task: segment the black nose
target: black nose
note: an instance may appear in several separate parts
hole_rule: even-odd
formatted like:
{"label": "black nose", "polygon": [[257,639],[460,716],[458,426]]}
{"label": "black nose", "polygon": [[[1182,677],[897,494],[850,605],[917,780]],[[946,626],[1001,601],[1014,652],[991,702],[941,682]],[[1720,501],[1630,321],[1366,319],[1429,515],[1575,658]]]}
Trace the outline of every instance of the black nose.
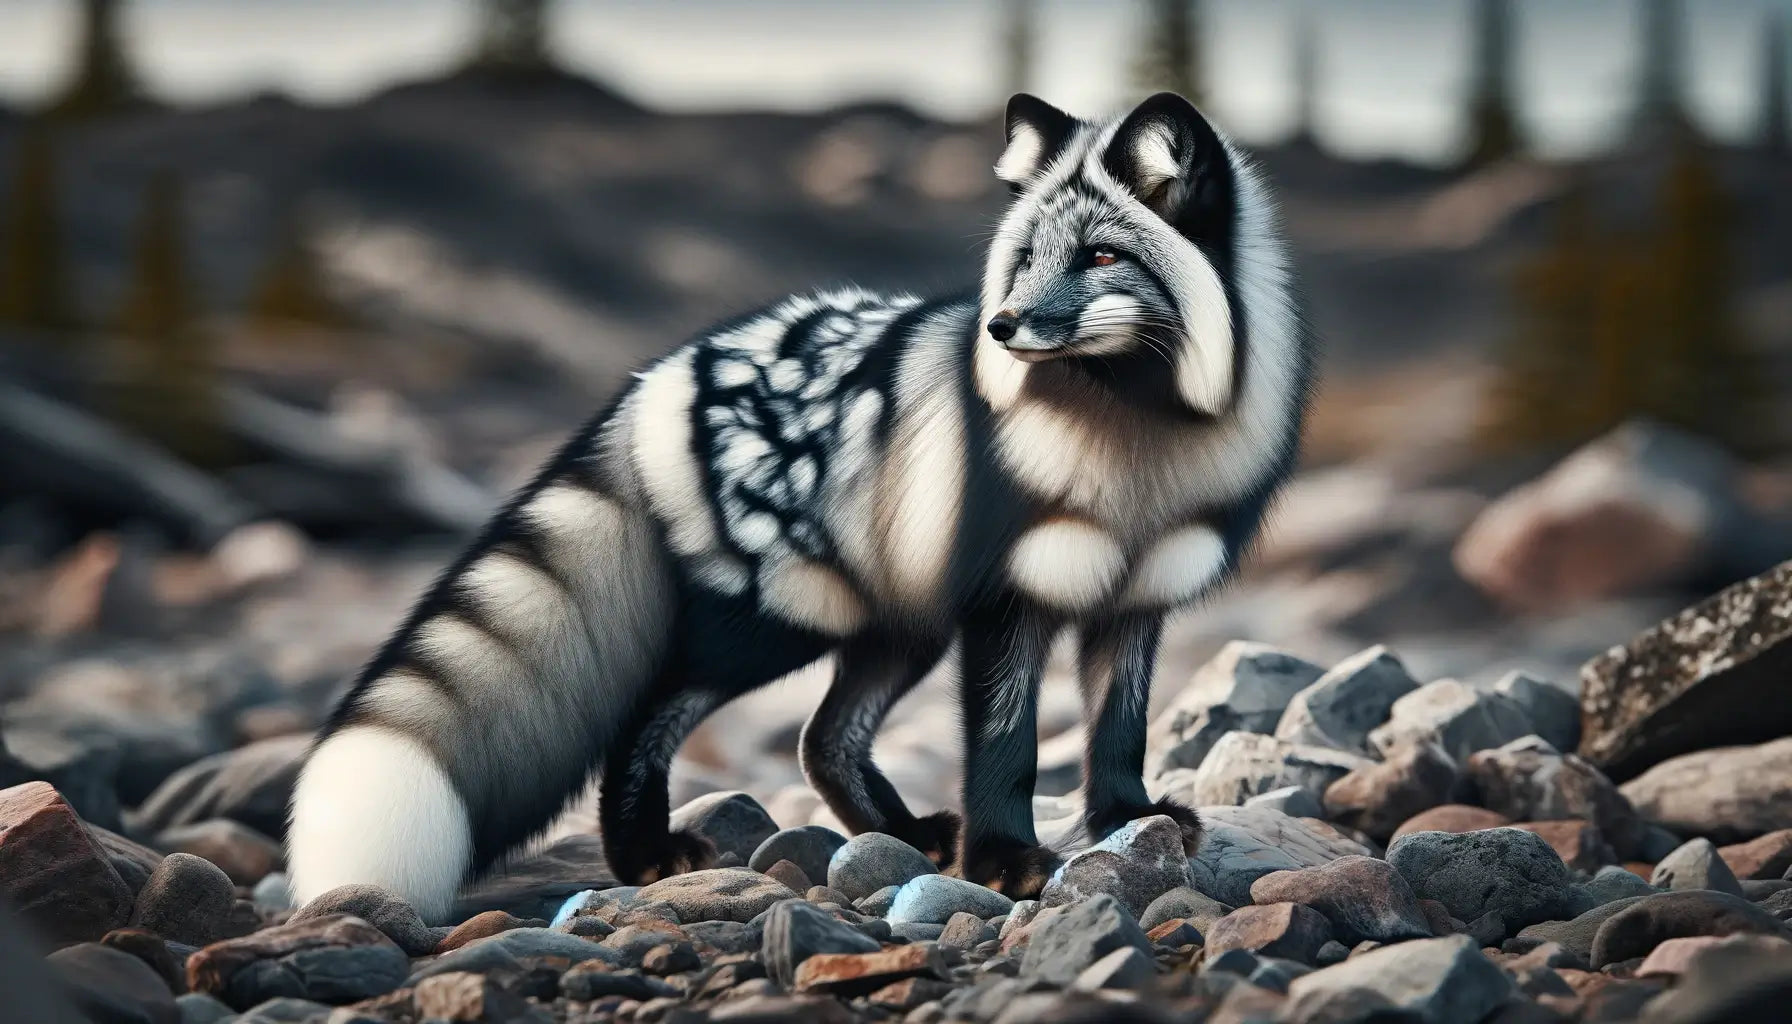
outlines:
{"label": "black nose", "polygon": [[1005,311],[998,314],[988,322],[987,327],[988,332],[995,340],[1003,342],[1010,340],[1016,335],[1019,325],[1018,319],[1014,314]]}

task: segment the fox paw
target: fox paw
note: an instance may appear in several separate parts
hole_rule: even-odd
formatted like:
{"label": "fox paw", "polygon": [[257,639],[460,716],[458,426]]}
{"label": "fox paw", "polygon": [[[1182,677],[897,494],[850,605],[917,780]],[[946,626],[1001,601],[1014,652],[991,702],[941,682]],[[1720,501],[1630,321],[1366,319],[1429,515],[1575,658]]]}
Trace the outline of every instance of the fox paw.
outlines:
{"label": "fox paw", "polygon": [[714,866],[718,853],[709,839],[695,833],[684,831],[667,832],[659,841],[646,844],[632,844],[631,849],[612,858],[618,876],[625,884],[647,885],[668,877]]}
{"label": "fox paw", "polygon": [[940,811],[900,825],[890,825],[888,832],[924,853],[942,869],[953,863],[957,855],[962,826],[961,818],[952,811]]}
{"label": "fox paw", "polygon": [[1017,843],[1005,843],[968,851],[957,873],[963,878],[983,885],[1016,901],[1037,897],[1061,862],[1057,854],[1046,847]]}

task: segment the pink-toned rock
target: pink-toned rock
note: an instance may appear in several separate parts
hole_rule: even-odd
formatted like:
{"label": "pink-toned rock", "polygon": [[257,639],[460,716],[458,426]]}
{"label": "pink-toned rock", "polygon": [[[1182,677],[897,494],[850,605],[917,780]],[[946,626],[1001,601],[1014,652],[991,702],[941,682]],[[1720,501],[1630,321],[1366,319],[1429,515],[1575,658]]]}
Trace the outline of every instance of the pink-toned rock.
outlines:
{"label": "pink-toned rock", "polygon": [[1484,808],[1461,804],[1445,804],[1417,814],[1403,822],[1393,833],[1391,839],[1397,839],[1416,832],[1439,831],[1455,834],[1507,826],[1511,820],[1502,815]]}
{"label": "pink-toned rock", "polygon": [[1577,819],[1515,823],[1512,827],[1532,832],[1544,838],[1569,867],[1589,873],[1597,871],[1600,867],[1618,862],[1616,855],[1594,823]]}
{"label": "pink-toned rock", "polygon": [[1792,829],[1782,829],[1743,843],[1720,847],[1718,853],[1738,879],[1747,880],[1781,879],[1792,867]]}
{"label": "pink-toned rock", "polygon": [[873,953],[847,954],[817,954],[806,959],[797,970],[794,987],[796,992],[826,992],[847,996],[873,992],[902,979],[914,977],[947,980],[949,975],[939,947],[928,942],[892,947]]}
{"label": "pink-toned rock", "polygon": [[517,928],[530,926],[529,922],[500,910],[489,910],[476,915],[461,923],[442,939],[436,948],[437,954],[446,953],[459,948],[474,940],[484,938]]}
{"label": "pink-toned rock", "polygon": [[1332,937],[1332,930],[1324,915],[1301,903],[1280,902],[1242,907],[1215,922],[1206,937],[1207,956],[1214,956],[1232,949],[1244,949],[1255,953],[1312,964],[1320,947]]}
{"label": "pink-toned rock", "polygon": [[1752,945],[1777,956],[1792,956],[1792,944],[1775,937],[1745,934],[1721,936],[1701,935],[1670,938],[1657,945],[1637,968],[1635,976],[1639,978],[1654,977],[1674,978],[1685,973],[1693,961],[1714,948],[1742,945]]}
{"label": "pink-toned rock", "polygon": [[44,938],[59,945],[98,939],[128,921],[134,895],[73,809],[49,783],[30,782],[0,791],[0,897],[35,926]]}

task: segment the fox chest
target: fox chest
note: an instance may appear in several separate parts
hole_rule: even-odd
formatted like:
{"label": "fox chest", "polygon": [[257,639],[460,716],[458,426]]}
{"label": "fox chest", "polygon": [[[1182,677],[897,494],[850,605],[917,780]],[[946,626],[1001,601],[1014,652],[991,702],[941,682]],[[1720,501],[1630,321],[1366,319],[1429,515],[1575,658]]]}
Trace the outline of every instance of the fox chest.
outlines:
{"label": "fox chest", "polygon": [[1011,547],[1002,567],[1011,586],[1052,609],[1074,615],[1105,608],[1144,610],[1171,608],[1194,600],[1222,574],[1229,558],[1225,540],[1213,526],[1198,522],[1173,527],[1141,543],[1124,545],[1115,533],[1092,519],[1071,515],[1054,515],[1029,524]]}

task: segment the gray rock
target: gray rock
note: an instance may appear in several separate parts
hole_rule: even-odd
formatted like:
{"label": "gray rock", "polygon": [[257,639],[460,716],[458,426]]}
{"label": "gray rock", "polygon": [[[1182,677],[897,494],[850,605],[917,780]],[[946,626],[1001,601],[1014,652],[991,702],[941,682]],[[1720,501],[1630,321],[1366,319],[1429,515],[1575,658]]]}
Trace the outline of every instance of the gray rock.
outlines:
{"label": "gray rock", "polygon": [[642,888],[636,899],[640,904],[663,902],[674,909],[680,921],[749,921],[778,901],[799,897],[796,893],[767,876],[746,868],[717,868],[691,872],[660,880]]}
{"label": "gray rock", "polygon": [[1141,929],[1149,931],[1168,921],[1178,919],[1186,920],[1204,935],[1213,922],[1231,912],[1234,908],[1218,901],[1192,888],[1182,887],[1165,893],[1152,902],[1140,916]]}
{"label": "gray rock", "polygon": [[1198,769],[1173,771],[1156,780],[1154,792],[1193,806],[1242,804],[1248,798],[1291,786],[1304,788],[1318,798],[1331,784],[1356,769],[1372,763],[1368,758],[1322,746],[1296,744],[1276,737],[1246,732],[1232,732],[1221,736]]}
{"label": "gray rock", "polygon": [[353,884],[335,888],[320,895],[292,915],[289,921],[297,922],[333,914],[347,914],[362,919],[377,928],[410,956],[421,956],[433,953],[441,937],[425,924],[415,909],[401,898],[375,885]]}
{"label": "gray rock", "polygon": [[1037,922],[1030,936],[1021,965],[1022,977],[1060,986],[1069,986],[1089,966],[1115,950],[1130,947],[1147,957],[1152,956],[1152,945],[1131,914],[1113,896],[1103,893]]}
{"label": "gray rock", "polygon": [[[860,913],[879,918],[887,916],[903,886],[891,885],[877,890],[864,898],[854,902],[854,906]],[[933,876],[920,876],[924,878]]]}
{"label": "gray rock", "polygon": [[1014,902],[1002,894],[963,879],[937,874],[926,874],[915,878],[901,886],[884,916],[893,925],[912,922],[919,923],[945,924],[958,912],[968,913],[981,920],[1009,913],[1014,907]]}
{"label": "gray rock", "polygon": [[500,910],[520,918],[551,919],[567,898],[585,889],[606,890],[618,887],[618,881],[611,875],[605,859],[600,835],[576,834],[562,838],[537,851],[513,858],[461,891],[448,919],[463,920],[489,910]]}
{"label": "gray rock", "polygon": [[1764,908],[1731,894],[1707,890],[1689,890],[1648,895],[1625,905],[1598,925],[1587,960],[1594,969],[1645,955],[1669,939],[1693,936],[1724,936],[1749,932],[1792,941],[1792,925],[1782,922]]}
{"label": "gray rock", "polygon": [[1502,694],[1481,690],[1456,680],[1444,679],[1424,685],[1393,702],[1388,721],[1369,732],[1369,742],[1384,758],[1402,749],[1428,744],[1437,746],[1453,761],[1462,761],[1478,750],[1495,748],[1534,733],[1532,722],[1520,707]]}
{"label": "gray rock", "polygon": [[1325,747],[1367,755],[1369,732],[1386,721],[1396,700],[1419,688],[1398,658],[1384,647],[1376,646],[1343,660],[1293,697],[1278,724],[1274,736],[1292,743]]}
{"label": "gray rock", "polygon": [[904,884],[921,875],[937,873],[933,861],[920,851],[895,837],[879,833],[864,833],[849,840],[830,859],[826,875],[828,886],[845,894],[852,900],[859,900],[886,886]]}
{"label": "gray rock", "polygon": [[251,898],[257,906],[270,910],[289,910],[294,908],[289,876],[283,872],[275,872],[266,876],[254,885]]}
{"label": "gray rock", "polygon": [[[1249,893],[1257,904],[1291,902],[1309,906],[1329,920],[1331,936],[1350,947],[1364,941],[1393,942],[1433,936],[1433,931],[1413,891],[1403,876],[1389,863],[1369,857],[1345,857],[1322,866],[1296,871],[1275,872],[1257,879]],[[1291,957],[1304,962],[1312,962],[1308,957]]]}
{"label": "gray rock", "polygon": [[236,1019],[232,1024],[325,1024],[334,1012],[331,1006],[312,1000],[290,997],[278,997],[266,1001],[254,1007]]}
{"label": "gray rock", "polygon": [[747,866],[756,871],[766,871],[780,860],[788,860],[797,865],[814,884],[825,881],[832,856],[847,842],[847,838],[831,829],[818,825],[807,825],[780,830],[764,840],[748,859]]}
{"label": "gray rock", "polygon": [[1460,935],[1401,943],[1369,952],[1292,980],[1284,1018],[1301,1021],[1367,1020],[1378,1009],[1388,1014],[1380,1019],[1398,1019],[1431,1024],[1461,1024],[1482,1020],[1519,994],[1513,980],[1483,955],[1470,937]]}
{"label": "gray rock", "polygon": [[1514,931],[1557,915],[1572,892],[1568,869],[1547,842],[1536,834],[1509,827],[1457,834],[1427,831],[1404,836],[1389,848],[1387,860],[1405,879],[1418,897],[1439,901],[1454,918],[1472,923],[1491,912],[1498,912],[1506,927]]}
{"label": "gray rock", "polygon": [[891,925],[885,922],[890,929],[892,936],[910,943],[927,942],[935,942],[944,934],[944,925],[919,922],[910,922]]}
{"label": "gray rock", "polygon": [[1191,887],[1203,894],[1233,907],[1250,903],[1250,887],[1258,878],[1276,871],[1293,870],[1306,866],[1285,852],[1249,832],[1233,826],[1209,824],[1204,831],[1202,845],[1190,862]]}
{"label": "gray rock", "polygon": [[793,899],[774,904],[766,914],[761,955],[769,977],[787,990],[794,986],[798,966],[811,956],[823,953],[857,953],[874,952],[880,948],[878,942],[805,900]]}
{"label": "gray rock", "polygon": [[[1681,834],[1705,836],[1718,844],[1738,843],[1788,826],[1788,807],[1792,807],[1792,736],[1754,746],[1722,747],[1685,754],[1660,763],[1622,785],[1621,792],[1644,818]],[[1725,704],[1725,713],[1734,719],[1750,717]],[[1792,644],[1781,644],[1788,658],[1792,658]],[[1767,701],[1780,701],[1777,693]]]}
{"label": "gray rock", "polygon": [[733,854],[742,866],[747,865],[759,846],[778,831],[778,826],[760,803],[744,791],[710,793],[693,799],[671,813],[669,825],[672,830],[690,832],[707,838],[714,845],[719,856]]}
{"label": "gray rock", "polygon": [[1136,918],[1160,895],[1189,883],[1189,862],[1183,846],[1181,828],[1171,817],[1159,815],[1129,822],[1102,841],[1066,860],[1042,889],[1040,900],[1044,906],[1059,906],[1080,902],[1100,892],[1115,896]]}
{"label": "gray rock", "polygon": [[1241,806],[1266,808],[1293,817],[1326,818],[1327,814],[1319,799],[1310,791],[1298,786],[1288,786],[1248,798]]}
{"label": "gray rock", "polygon": [[1323,944],[1332,939],[1332,930],[1325,916],[1312,908],[1298,903],[1280,902],[1241,907],[1215,923],[1206,934],[1205,948],[1209,957],[1233,949],[1244,949],[1260,955],[1288,959],[1303,963],[1312,963]]}
{"label": "gray rock", "polygon": [[679,926],[660,921],[640,924],[624,924],[601,938],[600,945],[618,954],[624,964],[633,967],[639,967],[648,953],[659,946],[684,942],[687,936]]}
{"label": "gray rock", "polygon": [[1477,789],[1481,805],[1516,822],[1536,822],[1578,819],[1593,821],[1618,855],[1628,860],[1637,856],[1647,834],[1645,824],[1631,804],[1599,770],[1573,753],[1563,754],[1537,736],[1517,740],[1495,749],[1477,752],[1468,759],[1465,773]]}
{"label": "gray rock", "polygon": [[968,951],[983,942],[996,938],[996,930],[975,914],[960,912],[952,915],[943,928],[938,940],[942,948],[952,948]]}
{"label": "gray rock", "polygon": [[545,928],[518,928],[475,940],[416,969],[405,984],[412,985],[437,974],[461,971],[480,974],[522,970],[521,961],[531,957],[555,957],[567,959],[575,964],[597,959],[611,967],[623,967],[622,955],[593,941]]}
{"label": "gray rock", "polygon": [[[1619,898],[1585,911],[1569,920],[1556,920],[1539,923],[1521,929],[1517,937],[1508,941],[1508,945],[1528,949],[1544,943],[1556,944],[1582,961],[1590,961],[1595,937],[1604,922],[1626,908],[1650,897],[1641,895]],[[1651,891],[1650,895],[1660,895]]]}
{"label": "gray rock", "polygon": [[1742,896],[1742,887],[1711,841],[1704,838],[1697,838],[1685,843],[1657,864],[1650,881],[1654,886],[1671,890],[1711,890]]}
{"label": "gray rock", "polygon": [[[167,985],[158,973],[141,959],[121,950],[95,943],[82,943],[53,952],[45,961],[58,980],[67,999],[88,1018],[101,1024],[171,1024],[178,1021],[180,1012]],[[0,1015],[13,1019],[9,1009]]]}
{"label": "gray rock", "polygon": [[226,873],[208,861],[190,854],[174,853],[165,857],[151,874],[139,895],[130,919],[131,926],[148,930],[170,940],[194,946],[202,946],[226,937],[235,900],[234,886]]}
{"label": "gray rock", "polygon": [[1357,829],[1378,841],[1386,843],[1403,824],[1424,811],[1448,803],[1458,782],[1457,765],[1435,745],[1423,742],[1392,751],[1385,761],[1360,767],[1330,785],[1324,793],[1325,814],[1318,815],[1345,827]]}
{"label": "gray rock", "polygon": [[213,997],[203,993],[189,993],[176,997],[175,1001],[180,1013],[180,1024],[216,1024],[235,1019],[237,1013],[227,1005]]}
{"label": "gray rock", "polygon": [[1270,646],[1240,640],[1228,643],[1213,659],[1200,668],[1149,728],[1147,744],[1147,775],[1157,775],[1174,769],[1198,767],[1221,736],[1233,731],[1268,733],[1275,728],[1292,697],[1324,675],[1321,668]]}
{"label": "gray rock", "polygon": [[5,751],[23,768],[10,779],[0,779],[0,789],[32,779],[50,783],[86,822],[114,831],[121,831],[123,826],[117,789],[120,775],[121,753],[116,741],[103,735],[77,738],[51,728],[29,728],[10,726],[0,737],[0,751]]}
{"label": "gray rock", "polygon": [[1037,900],[1023,900],[1017,902],[999,930],[998,938],[1005,940],[1013,933],[1025,927],[1035,919],[1042,908]]}
{"label": "gray rock", "polygon": [[195,761],[166,779],[128,820],[134,832],[151,835],[214,818],[230,818],[278,840],[284,837],[292,789],[311,740],[310,734],[296,734],[261,741]]}
{"label": "gray rock", "polygon": [[1521,671],[1513,671],[1494,684],[1494,692],[1506,697],[1523,710],[1532,724],[1534,732],[1559,750],[1572,750],[1578,745],[1580,734],[1580,709],[1577,697],[1561,686],[1535,678]]}
{"label": "gray rock", "polygon": [[188,979],[195,991],[209,992],[235,1008],[246,1009],[281,996],[327,1003],[353,1002],[392,991],[404,983],[410,967],[408,958],[394,943],[366,922],[344,915],[333,915],[279,926],[207,946],[192,955],[187,962]]}
{"label": "gray rock", "polygon": [[678,990],[668,983],[639,973],[612,971],[598,964],[588,962],[570,969],[559,978],[559,992],[569,1000],[590,1001],[612,996],[644,1002],[652,999],[678,996]]}
{"label": "gray rock", "polygon": [[1081,991],[1124,990],[1128,991],[1142,989],[1155,979],[1156,967],[1152,959],[1131,947],[1122,947],[1107,954],[1081,972],[1072,983],[1071,988]]}
{"label": "gray rock", "polygon": [[1589,898],[1596,907],[1618,900],[1636,896],[1653,895],[1658,891],[1652,884],[1621,866],[1608,865],[1599,869],[1589,881],[1578,886]]}
{"label": "gray rock", "polygon": [[681,926],[691,941],[701,947],[711,947],[723,955],[753,952],[760,948],[763,940],[763,931],[761,927],[746,923],[727,921],[694,922]]}

